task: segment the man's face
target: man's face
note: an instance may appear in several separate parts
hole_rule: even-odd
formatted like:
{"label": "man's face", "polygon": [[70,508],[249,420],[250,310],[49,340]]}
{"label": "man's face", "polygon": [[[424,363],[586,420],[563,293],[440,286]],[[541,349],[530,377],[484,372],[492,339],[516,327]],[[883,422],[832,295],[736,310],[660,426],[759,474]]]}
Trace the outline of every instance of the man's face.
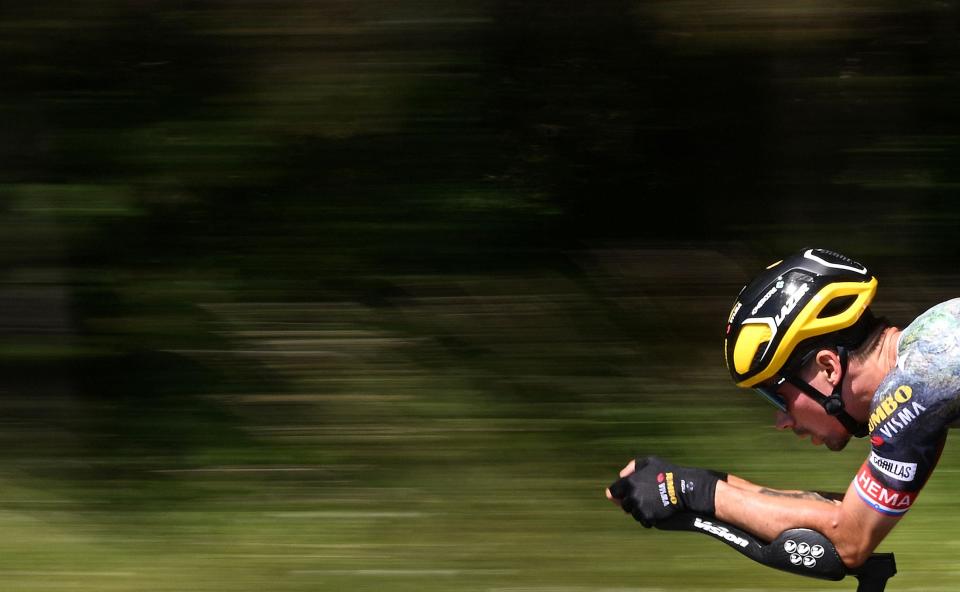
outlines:
{"label": "man's face", "polygon": [[[803,393],[797,387],[785,382],[778,391],[786,402],[787,412],[776,411],[776,427],[783,430],[790,429],[801,439],[809,435],[813,445],[825,445],[829,450],[838,451],[843,449],[852,437],[837,419],[829,415],[817,401]],[[815,369],[804,369],[799,376],[822,393],[829,394],[833,388],[826,379],[823,373],[816,372]]]}

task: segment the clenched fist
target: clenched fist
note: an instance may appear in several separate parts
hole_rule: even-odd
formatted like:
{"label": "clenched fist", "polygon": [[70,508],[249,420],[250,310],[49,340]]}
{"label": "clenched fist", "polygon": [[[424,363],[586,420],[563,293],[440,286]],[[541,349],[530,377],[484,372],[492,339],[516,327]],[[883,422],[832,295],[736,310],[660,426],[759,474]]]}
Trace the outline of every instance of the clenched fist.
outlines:
{"label": "clenched fist", "polygon": [[679,512],[690,511],[712,516],[715,510],[714,499],[717,480],[726,480],[726,474],[704,469],[675,465],[655,456],[648,456],[629,463],[620,473],[620,479],[612,483],[606,491],[606,496],[647,528]]}

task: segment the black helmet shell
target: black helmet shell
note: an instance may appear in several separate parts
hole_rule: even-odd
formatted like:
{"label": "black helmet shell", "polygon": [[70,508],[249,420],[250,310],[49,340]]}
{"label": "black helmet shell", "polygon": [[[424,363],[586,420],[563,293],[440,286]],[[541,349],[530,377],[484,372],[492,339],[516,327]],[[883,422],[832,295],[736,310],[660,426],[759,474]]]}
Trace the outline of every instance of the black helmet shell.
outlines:
{"label": "black helmet shell", "polygon": [[853,326],[860,319],[876,292],[877,280],[863,264],[834,251],[818,248],[807,248],[770,266],[741,289],[728,318],[725,341],[725,360],[734,382],[743,387],[753,387],[775,376],[804,349],[801,345],[819,342],[815,338],[838,332]]}

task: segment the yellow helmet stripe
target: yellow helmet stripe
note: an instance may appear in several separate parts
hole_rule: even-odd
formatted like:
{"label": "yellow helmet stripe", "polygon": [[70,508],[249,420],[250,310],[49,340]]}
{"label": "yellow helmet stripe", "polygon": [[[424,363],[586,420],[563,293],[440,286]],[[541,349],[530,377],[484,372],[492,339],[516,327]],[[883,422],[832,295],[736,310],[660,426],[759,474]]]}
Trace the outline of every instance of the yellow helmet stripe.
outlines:
{"label": "yellow helmet stripe", "polygon": [[762,347],[767,347],[774,334],[774,327],[772,319],[764,319],[770,323],[750,322],[744,324],[739,333],[733,355],[735,369],[738,373],[743,374],[748,372],[758,350]]}

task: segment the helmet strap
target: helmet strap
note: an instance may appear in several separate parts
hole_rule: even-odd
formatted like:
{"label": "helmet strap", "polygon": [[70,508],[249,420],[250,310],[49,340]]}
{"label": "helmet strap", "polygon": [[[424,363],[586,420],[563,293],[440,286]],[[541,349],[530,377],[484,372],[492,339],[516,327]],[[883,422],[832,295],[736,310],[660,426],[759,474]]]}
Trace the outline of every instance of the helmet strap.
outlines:
{"label": "helmet strap", "polygon": [[859,438],[865,437],[868,433],[867,425],[856,420],[846,412],[844,403],[842,399],[842,382],[847,370],[848,358],[848,350],[842,346],[837,346],[837,352],[840,359],[841,369],[841,376],[834,387],[830,396],[826,396],[807,382],[792,374],[784,378],[802,392],[819,403],[829,415],[837,418],[847,431],[852,435]]}

